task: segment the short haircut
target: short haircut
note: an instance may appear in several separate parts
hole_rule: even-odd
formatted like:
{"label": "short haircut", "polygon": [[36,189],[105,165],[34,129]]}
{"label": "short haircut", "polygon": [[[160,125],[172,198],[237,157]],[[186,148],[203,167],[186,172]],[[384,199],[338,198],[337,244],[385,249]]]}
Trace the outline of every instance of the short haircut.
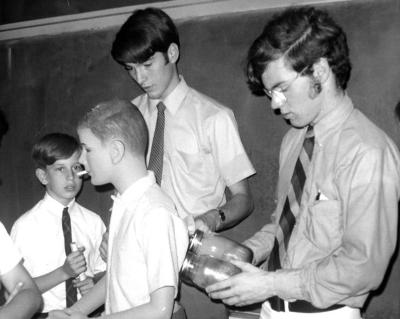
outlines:
{"label": "short haircut", "polygon": [[32,157],[35,163],[36,168],[40,168],[45,169],[48,165],[52,165],[58,160],[63,159],[67,159],[72,156],[76,152],[81,152],[81,147],[77,139],[70,135],[63,133],[49,133],[41,138],[39,141],[34,144],[32,151]]}
{"label": "short haircut", "polygon": [[103,143],[111,139],[120,139],[129,148],[131,152],[139,156],[145,156],[147,150],[148,138],[148,130],[142,115],[136,106],[126,100],[114,99],[115,100],[106,101],[99,104],[89,111],[78,124],[78,130],[84,128],[88,128]]}
{"label": "short haircut", "polygon": [[347,44],[346,36],[341,27],[337,25],[334,21],[326,12],[310,7],[300,7],[298,8],[290,8],[274,16],[266,25],[262,33],[253,43],[248,52],[247,61],[247,75],[249,88],[256,94],[263,94],[263,88],[261,77],[269,63],[282,57],[284,57],[286,63],[290,66],[297,72],[305,70],[304,74],[312,74],[313,70],[311,66],[321,58],[326,58],[329,65],[336,79],[336,84],[338,88],[345,90],[351,73],[351,65],[349,57],[349,50]]}
{"label": "short haircut", "polygon": [[118,32],[112,46],[111,55],[119,64],[134,63],[142,63],[146,61],[157,52],[161,52],[165,56],[170,44],[175,43],[179,49],[180,43],[177,29],[171,18],[163,11],[157,8],[147,8],[134,11],[132,15],[128,19],[122,26]]}

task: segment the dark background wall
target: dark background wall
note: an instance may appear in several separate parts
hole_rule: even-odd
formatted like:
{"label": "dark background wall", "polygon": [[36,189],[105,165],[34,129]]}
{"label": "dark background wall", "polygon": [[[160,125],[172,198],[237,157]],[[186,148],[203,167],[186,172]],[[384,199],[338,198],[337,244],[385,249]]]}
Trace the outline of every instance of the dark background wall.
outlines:
{"label": "dark background wall", "polygon": [[2,0],[0,3],[0,24],[4,24],[30,20],[76,14],[98,10],[102,10],[127,6],[131,6],[141,4],[148,4],[153,2],[170,1],[168,0],[97,0],[96,1],[90,0]]}
{"label": "dark background wall", "polygon": [[[0,108],[6,113],[10,126],[0,149],[0,218],[9,231],[16,218],[35,204],[43,196],[43,190],[35,178],[30,153],[32,142],[40,135],[55,130],[73,133],[76,120],[89,108],[102,100],[118,97],[131,99],[141,92],[122,68],[113,61],[109,53],[116,29],[78,33],[0,43]],[[266,98],[252,96],[246,86],[243,68],[243,62],[248,48],[274,10],[268,10],[244,14],[235,14],[185,21],[177,21],[182,43],[179,69],[189,84],[232,108],[235,113],[242,139],[257,172],[251,180],[251,187],[255,202],[255,209],[251,216],[232,230],[227,231],[225,235],[240,240],[245,239],[267,222],[274,206],[273,200],[274,188],[277,178],[279,145],[284,134],[288,128],[284,121],[274,115]],[[357,106],[400,145],[400,125],[394,114],[394,107],[400,99],[400,18],[400,0],[386,1],[357,1],[350,3],[329,4],[323,5],[344,28],[347,33],[353,64],[353,70],[348,91]],[[397,250],[382,286],[366,304],[366,318],[400,318],[400,264]],[[82,204],[97,212],[108,222],[111,203],[108,190],[102,188],[94,189],[88,181],[78,199]],[[212,314],[200,313],[189,319],[214,318]]]}

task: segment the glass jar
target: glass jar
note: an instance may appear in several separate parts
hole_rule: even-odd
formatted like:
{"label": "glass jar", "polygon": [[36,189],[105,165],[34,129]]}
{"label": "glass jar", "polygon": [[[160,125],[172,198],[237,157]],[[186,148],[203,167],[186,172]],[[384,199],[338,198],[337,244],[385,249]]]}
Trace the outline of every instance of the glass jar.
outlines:
{"label": "glass jar", "polygon": [[247,247],[235,241],[214,233],[205,234],[204,231],[196,230],[191,239],[189,245],[189,251],[190,251],[198,255],[206,255],[218,258],[224,260],[228,261],[233,260],[237,260],[246,262],[251,263],[253,256],[253,252]]}
{"label": "glass jar", "polygon": [[241,272],[241,269],[229,262],[213,257],[205,255],[196,255],[188,251],[182,266],[181,273],[181,279],[185,282],[189,284],[194,285],[202,289],[212,284],[226,279],[232,276]]}

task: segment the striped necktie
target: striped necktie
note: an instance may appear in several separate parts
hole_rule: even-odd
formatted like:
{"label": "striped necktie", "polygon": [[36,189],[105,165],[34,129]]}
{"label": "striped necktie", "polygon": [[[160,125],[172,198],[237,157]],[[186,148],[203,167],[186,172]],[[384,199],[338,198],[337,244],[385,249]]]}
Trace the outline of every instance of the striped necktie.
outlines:
{"label": "striped necktie", "polygon": [[299,157],[296,162],[288,193],[279,222],[278,236],[276,235],[273,248],[270,255],[268,263],[268,271],[273,271],[281,268],[280,257],[286,253],[289,240],[299,211],[303,189],[307,176],[312,156],[314,145],[314,137],[312,127],[309,125]]}
{"label": "striped necktie", "polygon": [[165,115],[164,110],[165,112],[165,106],[162,101],[157,104],[158,114],[157,119],[153,141],[149,160],[148,169],[154,172],[157,184],[161,185],[162,174],[163,168],[164,142],[164,135]]}
{"label": "striped necktie", "polygon": [[[70,216],[68,211],[68,207],[63,208],[62,219],[62,226],[64,237],[64,238],[65,253],[67,257],[71,252],[71,248],[70,245],[72,241],[72,237],[71,224]],[[72,282],[74,278],[70,278],[65,282],[66,286],[66,306],[69,307],[73,305],[77,300],[77,289],[73,286],[73,282]]]}

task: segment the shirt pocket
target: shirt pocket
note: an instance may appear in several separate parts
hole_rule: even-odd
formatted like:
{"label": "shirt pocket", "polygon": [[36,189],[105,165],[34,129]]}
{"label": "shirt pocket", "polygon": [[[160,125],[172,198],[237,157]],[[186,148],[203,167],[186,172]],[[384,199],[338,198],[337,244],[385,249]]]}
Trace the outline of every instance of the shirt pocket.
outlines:
{"label": "shirt pocket", "polygon": [[337,200],[322,200],[317,202],[309,208],[309,214],[306,221],[306,235],[313,246],[324,252],[329,254],[340,245],[342,233],[341,220],[341,213],[340,202]]}
{"label": "shirt pocket", "polygon": [[213,165],[213,161],[211,153],[206,153],[201,151],[194,153],[188,153],[180,150],[176,150],[172,160],[176,163],[174,164],[180,163],[179,168],[187,174],[196,177],[201,180],[205,178],[210,174],[215,174],[215,165]]}

